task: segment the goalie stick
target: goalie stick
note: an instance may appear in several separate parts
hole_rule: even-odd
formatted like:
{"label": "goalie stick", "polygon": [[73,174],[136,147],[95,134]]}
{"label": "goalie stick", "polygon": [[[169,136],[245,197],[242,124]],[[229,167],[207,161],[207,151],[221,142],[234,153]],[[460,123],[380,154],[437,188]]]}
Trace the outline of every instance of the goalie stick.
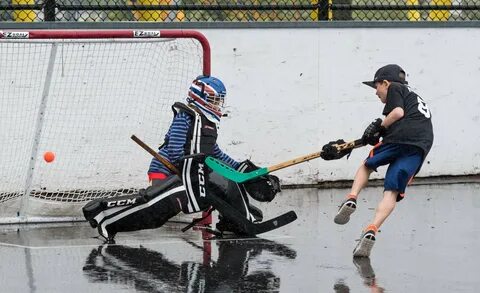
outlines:
{"label": "goalie stick", "polygon": [[[320,157],[323,151],[320,151],[303,156],[268,167],[261,168],[257,170],[245,173],[240,172],[234,169],[221,161],[209,156],[206,158],[205,162],[212,170],[226,178],[238,183],[242,183],[249,180],[262,176],[274,171],[278,170]],[[363,142],[361,138],[353,141],[338,145],[334,145],[339,152],[344,150],[357,148],[363,146]]]}
{"label": "goalie stick", "polygon": [[131,138],[134,141],[145,150],[162,163],[172,172],[180,176],[180,174],[178,170],[171,162],[164,158],[156,152],[145,143],[137,137],[134,135],[132,135]]}
{"label": "goalie stick", "polygon": [[[236,223],[242,231],[248,235],[252,236],[270,231],[290,223],[297,219],[297,214],[293,211],[288,212],[270,220],[257,224],[255,224],[249,221],[236,210],[223,200],[213,195],[208,195],[212,202],[211,205],[217,209],[217,210]],[[146,144],[134,135],[130,138],[153,156],[163,163],[174,173],[178,174],[178,170],[168,161],[162,157]]]}
{"label": "goalie stick", "polygon": [[243,215],[239,211],[235,209],[229,204],[215,195],[209,194],[207,198],[210,200],[211,205],[216,209],[225,217],[234,222],[242,232],[249,236],[253,236],[267,232],[278,228],[286,225],[296,220],[297,216],[294,211],[290,211],[279,216],[263,222],[255,224],[251,222]]}

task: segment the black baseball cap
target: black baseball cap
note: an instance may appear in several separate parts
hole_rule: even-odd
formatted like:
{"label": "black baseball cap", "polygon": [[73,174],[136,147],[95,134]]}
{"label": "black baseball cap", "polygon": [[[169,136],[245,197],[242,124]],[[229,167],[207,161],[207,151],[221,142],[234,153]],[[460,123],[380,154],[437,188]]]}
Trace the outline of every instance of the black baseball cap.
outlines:
{"label": "black baseball cap", "polygon": [[406,78],[406,74],[404,70],[398,65],[394,64],[389,64],[382,67],[376,71],[373,81],[364,81],[363,84],[367,85],[373,88],[377,88],[375,86],[375,82],[386,80],[393,82],[398,82],[404,84],[408,84],[408,82],[404,79]]}

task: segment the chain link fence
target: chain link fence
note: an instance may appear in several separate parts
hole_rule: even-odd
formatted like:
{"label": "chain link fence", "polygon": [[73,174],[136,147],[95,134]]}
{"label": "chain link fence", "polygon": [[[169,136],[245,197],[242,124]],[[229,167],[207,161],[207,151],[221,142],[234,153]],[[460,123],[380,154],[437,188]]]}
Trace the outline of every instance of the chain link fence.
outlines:
{"label": "chain link fence", "polygon": [[341,21],[471,21],[480,20],[480,0],[296,0],[279,0],[275,1],[259,0],[111,0],[0,0],[0,21],[34,22],[53,21],[80,21],[84,22],[125,21],[186,22],[262,22],[270,21],[283,22]]}

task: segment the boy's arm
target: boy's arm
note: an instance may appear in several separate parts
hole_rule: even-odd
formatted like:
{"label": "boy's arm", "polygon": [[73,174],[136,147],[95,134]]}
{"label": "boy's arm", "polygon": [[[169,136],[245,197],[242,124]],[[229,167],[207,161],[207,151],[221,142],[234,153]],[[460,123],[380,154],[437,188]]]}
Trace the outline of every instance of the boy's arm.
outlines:
{"label": "boy's arm", "polygon": [[189,127],[189,121],[187,117],[184,113],[181,113],[174,118],[170,127],[170,135],[168,143],[166,146],[166,149],[168,153],[168,157],[172,163],[176,164],[179,159],[184,156],[184,152],[185,152],[184,148],[187,138],[187,134]]}
{"label": "boy's arm", "polygon": [[236,169],[239,167],[240,163],[236,161],[222,151],[218,145],[219,144],[215,144],[214,148],[214,152],[213,156],[218,159],[226,163]]}
{"label": "boy's arm", "polygon": [[382,114],[385,115],[385,119],[382,121],[381,126],[387,128],[397,121],[403,118],[404,114],[404,98],[402,92],[402,87],[395,85],[391,85],[388,90],[388,94],[386,104]]}
{"label": "boy's arm", "polygon": [[382,126],[385,128],[387,128],[397,121],[404,117],[404,111],[402,107],[396,107],[388,114],[382,122],[381,125]]}

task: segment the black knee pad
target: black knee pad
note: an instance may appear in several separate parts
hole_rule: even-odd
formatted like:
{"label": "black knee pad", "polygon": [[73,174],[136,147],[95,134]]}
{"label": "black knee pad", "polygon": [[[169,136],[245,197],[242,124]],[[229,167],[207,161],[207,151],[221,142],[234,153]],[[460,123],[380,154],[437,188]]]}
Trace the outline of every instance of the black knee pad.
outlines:
{"label": "black knee pad", "polygon": [[[178,214],[181,210],[181,204],[187,202],[185,190],[181,182],[178,178],[167,179],[163,185],[153,186],[139,191],[138,198],[134,204],[122,206],[111,207],[103,210],[95,216],[95,220],[98,224],[99,233],[107,239],[111,238],[118,232],[123,232],[157,228],[161,226],[172,217]],[[119,198],[108,199],[107,204],[114,205],[113,202]],[[97,206],[93,203],[92,206]]]}
{"label": "black knee pad", "polygon": [[[121,232],[135,231],[139,230],[159,228],[171,218],[179,213],[180,211],[170,198],[165,198],[151,205],[147,205],[141,209],[137,209],[137,207],[132,207],[117,215],[119,218],[105,226],[109,234]],[[99,226],[103,226],[101,222]]]}
{"label": "black knee pad", "polygon": [[141,204],[146,202],[146,200],[142,194],[141,189],[138,194],[107,198],[96,199],[86,204],[82,209],[85,218],[90,224],[94,228],[97,226],[98,222],[97,216],[103,212],[109,209],[116,209],[123,208],[128,206]]}
{"label": "black knee pad", "polygon": [[172,176],[159,182],[154,186],[149,187],[146,189],[140,189],[138,193],[133,195],[128,195],[116,197],[96,199],[91,201],[85,205],[82,209],[84,215],[87,221],[91,221],[100,213],[106,210],[114,208],[125,207],[133,205],[143,204],[144,203],[172,188],[181,185],[181,179],[177,176]]}

